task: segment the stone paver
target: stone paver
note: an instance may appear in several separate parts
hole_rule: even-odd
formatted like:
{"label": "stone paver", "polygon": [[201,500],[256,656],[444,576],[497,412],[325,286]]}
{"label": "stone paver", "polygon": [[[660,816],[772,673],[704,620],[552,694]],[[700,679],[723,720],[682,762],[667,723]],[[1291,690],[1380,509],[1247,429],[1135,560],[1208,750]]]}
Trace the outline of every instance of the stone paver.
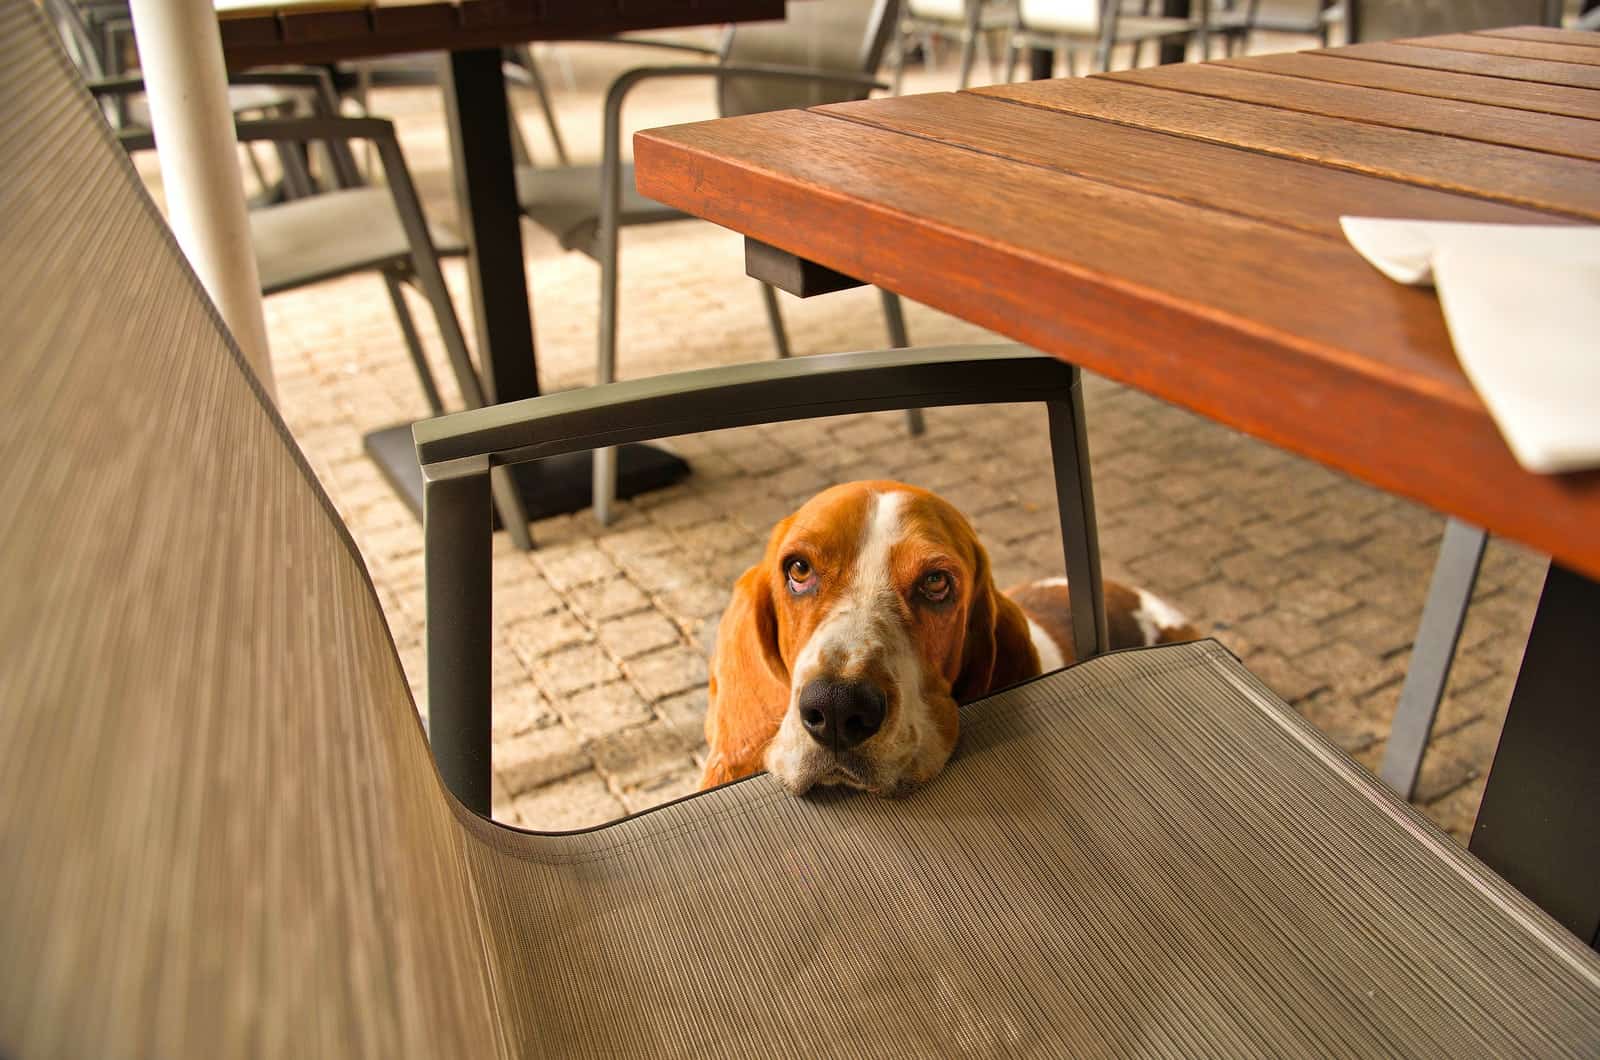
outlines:
{"label": "stone paver", "polygon": [[[697,473],[674,489],[621,504],[618,523],[601,529],[587,512],[536,523],[540,552],[524,556],[499,535],[495,549],[495,811],[506,822],[548,831],[594,825],[691,791],[704,753],[705,648],[734,578],[759,557],[770,526],[818,488],[855,478],[894,476],[943,492],[975,519],[1002,585],[1058,573],[1062,561],[1042,412],[1034,407],[930,410],[926,437],[910,439],[901,416],[891,412],[674,439]],[[1104,380],[1086,377],[1086,400],[1107,571],[1164,595],[1369,768],[1379,761],[1443,523],[1441,517]],[[379,278],[358,275],[268,299],[266,309],[282,410],[367,559],[419,707],[425,709],[421,529],[361,452],[362,432],[426,413]],[[744,276],[739,236],[691,220],[624,232],[619,367],[624,378],[772,357],[756,286]],[[1492,541],[1419,789],[1418,805],[1459,840],[1469,832],[1542,578],[1542,560],[1517,547]],[[525,228],[541,377],[547,390],[591,383],[598,283],[592,262]],[[374,107],[394,119],[431,218],[449,224],[455,218],[439,95],[429,88],[381,91]],[[796,354],[876,347],[885,341],[876,294],[858,290],[806,301],[781,299]],[[601,95],[610,76],[652,54],[572,46],[576,84],[555,93],[564,129],[576,159],[597,157]],[[629,129],[704,118],[715,111],[708,87],[685,80],[638,92],[627,111]],[[993,335],[911,303],[908,322],[914,342],[993,341]],[[414,302],[432,366],[448,402],[456,392],[427,310]],[[550,156],[527,99],[517,100],[536,156]],[[451,260],[445,276],[464,314],[468,303],[465,268]],[[948,88],[949,70],[911,77],[918,88]]]}

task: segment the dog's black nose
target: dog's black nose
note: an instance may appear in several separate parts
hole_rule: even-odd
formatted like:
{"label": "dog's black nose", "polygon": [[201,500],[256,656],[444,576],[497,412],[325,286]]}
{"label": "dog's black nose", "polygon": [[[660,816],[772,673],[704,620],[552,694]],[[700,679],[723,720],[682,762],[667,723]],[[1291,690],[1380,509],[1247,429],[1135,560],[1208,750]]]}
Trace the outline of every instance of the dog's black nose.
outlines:
{"label": "dog's black nose", "polygon": [[886,709],[886,697],[882,690],[870,682],[820,678],[808,682],[801,691],[798,703],[801,719],[806,730],[819,744],[834,750],[843,750],[861,743],[878,731],[882,725]]}

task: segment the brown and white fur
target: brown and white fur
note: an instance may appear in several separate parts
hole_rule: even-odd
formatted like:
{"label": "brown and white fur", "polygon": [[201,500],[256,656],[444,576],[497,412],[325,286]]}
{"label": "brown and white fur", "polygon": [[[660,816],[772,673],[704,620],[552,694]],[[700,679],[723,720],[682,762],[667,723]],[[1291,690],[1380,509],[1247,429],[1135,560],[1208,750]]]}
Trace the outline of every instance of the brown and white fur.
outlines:
{"label": "brown and white fur", "polygon": [[[988,556],[965,517],[930,491],[890,481],[847,483],[822,492],[772,530],[762,561],[740,576],[718,630],[705,728],[710,750],[701,781],[704,789],[766,769],[797,795],[819,784],[841,784],[889,796],[905,795],[939,774],[956,745],[959,729],[958,705],[1073,661],[1067,580],[1053,577],[1000,593],[993,583]],[[1183,616],[1150,593],[1108,581],[1103,586],[1111,647],[1120,649],[1196,638]]]}

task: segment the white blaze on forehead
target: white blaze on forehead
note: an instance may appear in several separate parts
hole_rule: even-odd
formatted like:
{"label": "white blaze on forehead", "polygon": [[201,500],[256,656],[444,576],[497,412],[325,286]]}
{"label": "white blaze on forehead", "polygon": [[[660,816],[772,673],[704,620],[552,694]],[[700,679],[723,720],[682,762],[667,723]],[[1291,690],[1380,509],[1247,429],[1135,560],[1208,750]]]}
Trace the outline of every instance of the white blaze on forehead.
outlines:
{"label": "white blaze on forehead", "polygon": [[901,532],[902,492],[869,494],[869,508],[848,582],[830,614],[822,620],[802,650],[793,669],[794,696],[805,681],[810,679],[824,660],[832,667],[842,667],[882,651],[886,615],[882,613],[893,606],[894,587],[890,565],[893,547]]}
{"label": "white blaze on forehead", "polygon": [[900,535],[903,494],[898,492],[872,494],[872,508],[864,529],[862,544],[857,556],[850,594],[858,604],[866,604],[877,599],[883,593],[893,589],[890,565],[892,549]]}
{"label": "white blaze on forehead", "polygon": [[850,572],[840,574],[849,580],[830,613],[820,623],[800,653],[792,669],[790,705],[764,760],[767,768],[787,784],[802,791],[831,771],[831,761],[803,729],[797,707],[800,690],[811,680],[828,673],[839,674],[877,658],[895,687],[884,691],[899,697],[900,709],[888,730],[873,739],[885,782],[892,784],[904,768],[905,753],[884,758],[888,748],[909,744],[914,752],[920,747],[920,733],[932,730],[926,723],[927,707],[920,702],[920,666],[900,621],[891,564],[893,548],[902,534],[904,492],[870,493],[869,508]]}

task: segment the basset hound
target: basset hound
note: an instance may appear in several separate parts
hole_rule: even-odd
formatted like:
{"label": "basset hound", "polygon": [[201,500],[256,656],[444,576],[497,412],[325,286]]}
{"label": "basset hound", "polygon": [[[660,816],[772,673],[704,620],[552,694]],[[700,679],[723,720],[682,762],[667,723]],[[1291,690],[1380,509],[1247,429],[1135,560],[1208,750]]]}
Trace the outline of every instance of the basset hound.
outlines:
{"label": "basset hound", "polygon": [[[819,494],[772,530],[762,561],[739,577],[717,632],[705,729],[710,751],[699,786],[708,788],[766,769],[797,795],[816,785],[845,785],[892,797],[906,794],[938,775],[956,746],[959,724],[958,705],[1073,661],[1069,593],[1063,577],[1036,581],[1001,594],[992,581],[989,559],[966,518],[949,503],[929,491],[888,480],[838,485]],[[1120,648],[1193,639],[1198,635],[1178,612],[1147,592],[1106,581],[1104,591],[1111,647]]]}

